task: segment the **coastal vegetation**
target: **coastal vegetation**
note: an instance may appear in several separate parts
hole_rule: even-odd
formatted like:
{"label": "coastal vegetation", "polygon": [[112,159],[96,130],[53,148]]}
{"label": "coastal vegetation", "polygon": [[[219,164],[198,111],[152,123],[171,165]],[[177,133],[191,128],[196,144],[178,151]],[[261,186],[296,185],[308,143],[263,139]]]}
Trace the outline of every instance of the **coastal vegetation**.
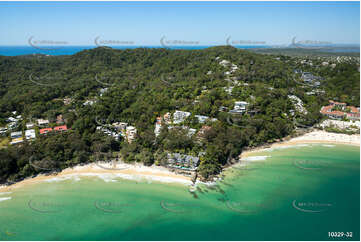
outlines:
{"label": "coastal vegetation", "polygon": [[[296,128],[312,126],[321,120],[320,108],[331,99],[358,106],[360,97],[359,63],[355,61],[342,62],[333,67],[321,65],[321,60],[315,58],[312,65],[301,64],[299,58],[280,55],[263,55],[227,46],[220,46],[201,50],[179,50],[142,48],[122,50],[101,47],[89,50],[85,50],[71,56],[53,56],[37,55],[10,57],[0,56],[0,126],[5,126],[8,118],[14,110],[22,115],[23,121],[11,131],[24,131],[27,122],[33,122],[37,118],[44,118],[55,124],[57,115],[62,115],[70,130],[39,136],[33,141],[26,141],[20,145],[10,145],[0,149],[0,182],[13,182],[38,173],[55,171],[79,164],[98,161],[100,154],[108,154],[110,158],[120,157],[126,162],[143,162],[147,165],[157,164],[166,165],[168,152],[178,152],[201,157],[197,172],[206,179],[220,172],[223,166],[233,162],[244,148],[273,142],[293,133]],[[191,136],[183,129],[173,129],[163,128],[157,137],[154,132],[154,126],[158,117],[176,110],[180,110],[192,113],[181,125],[198,130],[197,134]],[[128,142],[124,139],[116,139],[96,130],[97,126],[115,122],[125,122],[133,124],[137,129],[137,138],[132,142]],[[313,88],[299,84],[302,79],[294,73],[298,68],[322,77],[320,89],[324,91],[314,95],[307,95]],[[239,115],[229,113],[236,101],[246,101],[249,105],[246,113]],[[294,95],[301,99],[307,112],[298,111],[288,95]],[[231,74],[227,74],[228,67],[219,64],[224,59],[239,67]],[[203,115],[216,119],[216,121],[199,122],[194,115]],[[203,126],[211,127],[201,135],[198,132]],[[232,89],[229,93],[224,89],[232,85]],[[93,101],[91,105],[86,105],[86,101]],[[107,90],[100,95],[100,89]]]}

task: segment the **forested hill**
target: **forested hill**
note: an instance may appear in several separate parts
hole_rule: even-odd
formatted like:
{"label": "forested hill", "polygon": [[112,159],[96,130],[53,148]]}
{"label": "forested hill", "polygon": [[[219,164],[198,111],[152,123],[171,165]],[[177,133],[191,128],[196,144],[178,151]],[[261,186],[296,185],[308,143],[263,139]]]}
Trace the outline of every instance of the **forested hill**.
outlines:
{"label": "forested hill", "polygon": [[[0,161],[4,168],[0,168],[0,180],[15,179],[40,172],[28,166],[29,157],[35,154],[57,161],[56,168],[62,168],[83,162],[91,161],[96,147],[102,146],[102,150],[120,151],[125,161],[143,161],[148,164],[162,160],[162,155],[165,151],[192,154],[206,152],[199,169],[205,177],[218,172],[230,157],[236,157],[245,146],[253,146],[279,139],[293,132],[296,124],[311,125],[319,121],[321,117],[319,113],[320,108],[330,98],[359,106],[359,81],[358,63],[352,62],[337,63],[336,67],[322,66],[320,60],[313,60],[313,66],[303,64],[296,58],[284,56],[263,55],[227,46],[220,46],[201,50],[150,49],[146,48],[119,50],[101,47],[80,52],[70,56],[55,56],[37,55],[10,57],[0,56],[0,126],[5,126],[7,118],[16,110],[24,119],[18,130],[25,130],[25,123],[41,117],[54,121],[58,115],[62,114],[71,130],[66,133],[46,137],[41,137],[32,143],[25,142],[21,147],[10,146],[0,150]],[[195,115],[206,115],[219,121],[208,124],[212,129],[202,142],[174,130],[165,132],[156,138],[153,133],[156,117],[177,110],[188,111]],[[138,130],[138,139],[130,144],[123,141],[117,142],[96,134],[97,119],[106,123],[119,122],[127,122],[133,124]],[[299,75],[295,74],[296,69],[310,72],[322,76],[320,89],[324,90],[316,95],[305,95],[315,88],[300,84],[301,80]],[[248,102],[250,113],[237,118],[225,111],[233,109],[235,100]],[[308,113],[299,113],[287,95],[294,95],[301,99]],[[183,124],[198,130],[203,126],[190,118]],[[94,101],[94,105],[83,105],[87,101]],[[64,98],[71,101],[65,104]]]}

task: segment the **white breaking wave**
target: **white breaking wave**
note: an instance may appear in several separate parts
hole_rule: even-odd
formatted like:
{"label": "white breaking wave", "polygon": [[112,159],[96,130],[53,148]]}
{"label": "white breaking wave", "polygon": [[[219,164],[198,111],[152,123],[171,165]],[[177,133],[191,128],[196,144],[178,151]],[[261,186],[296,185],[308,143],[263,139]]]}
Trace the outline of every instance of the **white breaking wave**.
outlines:
{"label": "white breaking wave", "polygon": [[321,146],[328,147],[335,147],[335,145],[322,144],[324,145]]}
{"label": "white breaking wave", "polygon": [[283,149],[294,148],[309,147],[313,145],[310,144],[299,144],[295,145],[286,145],[278,146],[270,148],[267,148],[262,151],[269,151],[269,152],[271,151]]}
{"label": "white breaking wave", "polygon": [[7,200],[13,199],[10,197],[3,197],[5,198],[0,198],[0,202]]}
{"label": "white breaking wave", "polygon": [[156,181],[170,183],[176,182],[177,183],[182,183],[188,185],[192,183],[192,182],[187,180],[170,177],[163,177],[148,175],[140,175],[122,174],[102,173],[104,174],[92,173],[82,173],[78,174],[73,174],[56,177],[45,180],[47,182],[58,182],[73,179],[71,180],[80,181],[82,176],[85,177],[96,177],[106,182],[119,182],[121,181],[115,179],[119,178],[129,180],[134,180],[138,181],[145,180],[149,183],[152,181]]}
{"label": "white breaking wave", "polygon": [[261,161],[265,160],[270,157],[272,156],[252,156],[250,157],[243,158],[240,160],[247,161]]}
{"label": "white breaking wave", "polygon": [[10,194],[13,192],[0,192],[0,196]]}

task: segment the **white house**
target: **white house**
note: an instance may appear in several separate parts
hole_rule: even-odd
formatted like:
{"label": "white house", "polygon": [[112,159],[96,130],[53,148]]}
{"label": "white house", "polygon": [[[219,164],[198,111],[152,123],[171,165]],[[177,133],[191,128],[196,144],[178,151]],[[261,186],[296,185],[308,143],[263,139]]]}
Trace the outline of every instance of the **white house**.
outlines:
{"label": "white house", "polygon": [[126,133],[127,141],[130,143],[136,138],[137,130],[134,126],[128,126],[126,129]]}
{"label": "white house", "polygon": [[236,113],[240,114],[245,112],[248,105],[248,103],[244,101],[236,101],[234,104],[234,109],[229,111],[232,113]]}
{"label": "white house", "polygon": [[25,138],[28,139],[35,139],[36,138],[35,131],[34,129],[29,129],[31,130],[25,130]]}
{"label": "white house", "polygon": [[49,120],[39,119],[38,118],[37,122],[39,126],[45,126],[49,125]]}
{"label": "white house", "polygon": [[18,138],[22,137],[22,132],[20,131],[16,132],[11,132],[10,136],[11,136],[12,139]]}
{"label": "white house", "polygon": [[207,116],[199,115],[195,115],[195,116],[198,120],[199,123],[205,123],[208,118],[209,120],[209,117]]}
{"label": "white house", "polygon": [[185,112],[176,110],[174,114],[173,115],[173,122],[176,124],[180,123],[186,120],[186,118],[187,118],[192,114],[189,112]]}
{"label": "white house", "polygon": [[0,135],[2,135],[6,133],[8,129],[5,127],[0,127]]}
{"label": "white house", "polygon": [[27,123],[26,126],[27,129],[30,129],[34,127],[34,124],[32,123]]}

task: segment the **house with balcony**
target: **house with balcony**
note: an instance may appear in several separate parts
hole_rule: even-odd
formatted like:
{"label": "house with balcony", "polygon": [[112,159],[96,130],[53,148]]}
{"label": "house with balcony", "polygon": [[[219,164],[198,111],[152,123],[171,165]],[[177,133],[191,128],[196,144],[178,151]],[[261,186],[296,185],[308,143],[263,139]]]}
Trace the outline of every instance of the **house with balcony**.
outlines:
{"label": "house with balcony", "polygon": [[197,168],[199,164],[199,157],[197,157],[189,155],[177,153],[168,153],[167,156],[167,160],[168,166],[172,168],[190,171],[195,171]]}
{"label": "house with balcony", "polygon": [[10,136],[13,140],[14,138],[18,138],[22,137],[22,131],[17,131],[19,132],[12,132],[11,131]]}
{"label": "house with balcony", "polygon": [[345,103],[340,102],[336,102],[332,100],[329,100],[329,105],[321,107],[320,113],[332,119],[341,119],[346,118],[350,120],[360,120],[360,109],[353,106],[349,106]]}
{"label": "house with balcony", "polygon": [[237,101],[234,103],[234,107],[233,110],[228,111],[233,114],[242,114],[246,112],[247,108],[247,106],[250,104],[244,101]]}
{"label": "house with balcony", "polygon": [[185,121],[191,114],[190,112],[178,111],[177,109],[173,115],[173,123],[177,124]]}
{"label": "house with balcony", "polygon": [[30,140],[30,139],[34,139],[36,138],[36,134],[34,129],[29,129],[31,130],[25,130],[25,139]]}

